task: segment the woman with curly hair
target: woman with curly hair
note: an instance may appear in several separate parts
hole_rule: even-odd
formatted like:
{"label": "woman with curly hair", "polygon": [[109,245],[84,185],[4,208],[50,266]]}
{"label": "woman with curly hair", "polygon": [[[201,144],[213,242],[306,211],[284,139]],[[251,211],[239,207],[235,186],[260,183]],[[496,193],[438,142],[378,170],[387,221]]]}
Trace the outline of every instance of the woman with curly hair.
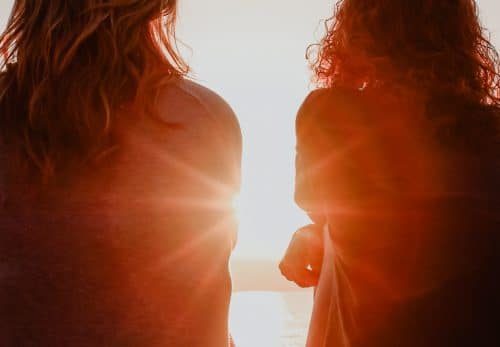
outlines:
{"label": "woman with curly hair", "polygon": [[327,22],[327,33],[319,44],[308,51],[319,88],[309,95],[299,111],[297,119],[296,203],[310,215],[313,224],[297,231],[280,266],[285,277],[304,287],[316,286],[315,301],[307,346],[499,346],[500,290],[497,278],[500,273],[500,125],[500,67],[497,53],[480,25],[477,6],[474,0],[437,0],[415,1],[385,0],[340,0],[337,5],[334,17]]}
{"label": "woman with curly hair", "polygon": [[241,151],[241,136],[235,116],[229,106],[215,93],[186,79],[188,68],[176,52],[174,34],[177,0],[16,0],[7,28],[0,38],[0,346],[13,346],[225,346],[229,344],[227,323],[231,286],[228,264],[236,229],[230,201],[238,189]]}

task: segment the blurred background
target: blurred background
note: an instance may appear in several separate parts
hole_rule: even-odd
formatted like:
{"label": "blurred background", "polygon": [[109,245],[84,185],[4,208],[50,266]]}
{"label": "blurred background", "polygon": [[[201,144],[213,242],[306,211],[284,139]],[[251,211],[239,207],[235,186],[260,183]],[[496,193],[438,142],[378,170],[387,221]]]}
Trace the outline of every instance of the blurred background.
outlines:
{"label": "blurred background", "polygon": [[[308,92],[314,88],[305,58],[307,45],[317,42],[324,32],[323,20],[333,13],[334,0],[179,0],[178,37],[181,41],[179,48],[191,66],[193,79],[215,90],[229,102],[239,118],[244,138],[243,181],[240,203],[240,222],[239,243],[233,256],[232,270],[236,294],[233,299],[231,321],[232,331],[239,346],[303,346],[312,299],[311,291],[299,291],[282,279],[277,268],[278,262],[286,247],[292,233],[299,227],[307,223],[309,219],[293,204],[294,166],[294,125],[296,111]],[[500,48],[500,0],[478,0],[483,25],[488,28],[494,43]],[[6,24],[13,0],[0,0],[0,29]]]}

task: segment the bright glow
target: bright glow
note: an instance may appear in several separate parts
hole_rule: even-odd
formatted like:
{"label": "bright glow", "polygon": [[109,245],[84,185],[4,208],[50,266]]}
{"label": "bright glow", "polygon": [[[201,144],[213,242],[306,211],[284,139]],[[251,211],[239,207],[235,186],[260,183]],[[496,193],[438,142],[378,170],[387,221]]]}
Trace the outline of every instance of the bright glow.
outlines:
{"label": "bright glow", "polygon": [[203,1],[202,0],[179,2],[178,37],[192,48],[183,50],[197,80],[215,90],[229,102],[239,119],[242,130],[244,145],[242,190],[238,201],[239,235],[234,257],[240,258],[277,259],[281,257],[293,232],[299,227],[308,222],[308,218],[293,203],[294,173],[294,128],[296,112],[311,87],[307,64],[304,58],[306,47],[321,37],[321,20],[330,14],[334,1],[313,0],[306,3],[296,0],[244,0],[240,1],[226,0]]}
{"label": "bright glow", "polygon": [[[231,104],[240,121],[244,137],[243,185],[239,205],[240,230],[236,256],[250,258],[279,258],[296,228],[307,222],[307,218],[294,206],[292,196],[293,187],[294,123],[296,111],[311,87],[305,56],[306,46],[317,41],[322,33],[321,19],[330,16],[335,0],[311,0],[238,0],[190,0],[179,2],[178,37],[192,48],[183,50],[197,80],[218,92]],[[496,46],[500,47],[498,39],[500,25],[497,17],[500,10],[499,0],[478,0],[484,25],[491,30]],[[13,0],[1,0],[0,5],[0,27],[5,26]]]}
{"label": "bright glow", "polygon": [[304,346],[307,333],[307,325],[312,299],[312,293],[308,292],[292,293],[254,292],[240,292],[233,295],[231,306],[231,316],[230,323],[231,333],[235,342],[238,347],[295,347]]}
{"label": "bright glow", "polygon": [[[197,80],[215,90],[229,102],[239,118],[244,138],[243,183],[239,206],[240,228],[237,247],[233,256],[243,258],[276,259],[280,258],[293,232],[302,225],[308,223],[308,218],[293,204],[294,168],[294,129],[296,112],[302,101],[313,87],[305,58],[306,47],[321,38],[323,27],[321,21],[332,14],[334,0],[237,0],[190,0],[179,2],[178,37],[192,49],[184,49],[184,54],[191,66]],[[491,29],[494,40],[500,27],[497,17],[500,9],[499,0],[480,0],[479,3],[485,26]]]}
{"label": "bright glow", "polygon": [[238,347],[253,347],[258,346],[263,347],[267,346],[271,347],[280,346],[280,337],[284,335],[285,331],[286,311],[285,303],[278,293],[257,293],[234,295],[232,300],[231,321],[231,332]]}

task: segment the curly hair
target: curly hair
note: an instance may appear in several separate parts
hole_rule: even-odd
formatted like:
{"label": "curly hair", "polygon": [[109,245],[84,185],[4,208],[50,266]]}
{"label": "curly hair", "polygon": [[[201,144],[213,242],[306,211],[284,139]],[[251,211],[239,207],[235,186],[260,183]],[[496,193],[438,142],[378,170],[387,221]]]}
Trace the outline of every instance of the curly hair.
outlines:
{"label": "curly hair", "polygon": [[78,166],[98,156],[109,143],[113,127],[120,107],[129,102],[139,105],[144,113],[153,112],[154,95],[159,86],[187,73],[189,69],[177,53],[174,29],[177,5],[176,0],[82,0],[78,1],[56,0],[16,0],[6,30],[0,35],[0,120],[4,141],[15,144],[35,173],[45,181],[67,168]]}
{"label": "curly hair", "polygon": [[490,42],[478,18],[478,9],[474,0],[434,0],[412,1],[388,0],[339,0],[332,18],[325,22],[327,32],[321,42],[308,48],[308,56],[318,85],[328,87],[343,85],[358,88],[369,86],[381,86],[403,88],[421,92],[429,96],[436,95],[453,95],[481,104],[500,105],[500,67],[498,53]]}

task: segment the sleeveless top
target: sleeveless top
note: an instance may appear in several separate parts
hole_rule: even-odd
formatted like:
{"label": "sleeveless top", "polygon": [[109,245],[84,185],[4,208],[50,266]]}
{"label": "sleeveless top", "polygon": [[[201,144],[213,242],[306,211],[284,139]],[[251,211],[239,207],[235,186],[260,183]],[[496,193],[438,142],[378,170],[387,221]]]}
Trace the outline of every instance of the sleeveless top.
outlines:
{"label": "sleeveless top", "polygon": [[30,194],[32,188],[8,169],[9,157],[5,150],[0,153],[0,167],[11,179],[0,178],[2,196],[7,196],[0,208],[0,346],[228,346],[228,312],[231,290],[228,262],[235,241],[236,225],[231,208],[231,199],[239,188],[241,151],[241,135],[237,121],[230,107],[215,93],[191,81],[180,80],[167,85],[160,93],[157,117],[129,117],[118,125],[119,148],[95,167],[61,186],[42,194]]}

